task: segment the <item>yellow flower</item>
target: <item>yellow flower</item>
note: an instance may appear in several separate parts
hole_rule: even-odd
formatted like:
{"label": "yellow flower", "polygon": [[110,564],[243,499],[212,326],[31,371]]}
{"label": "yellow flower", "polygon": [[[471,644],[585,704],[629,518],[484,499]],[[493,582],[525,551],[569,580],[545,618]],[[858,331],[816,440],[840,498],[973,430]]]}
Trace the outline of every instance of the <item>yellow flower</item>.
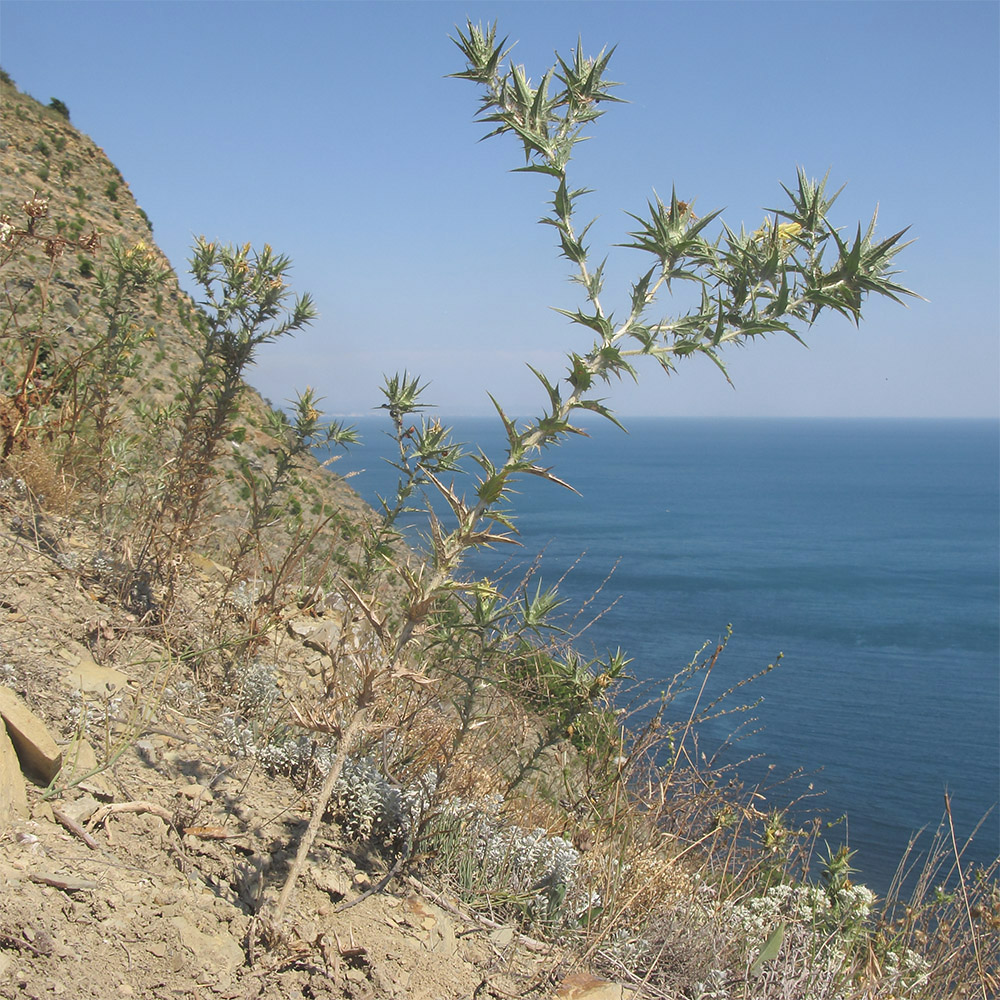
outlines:
{"label": "yellow flower", "polygon": [[[803,228],[800,223],[794,222],[782,223],[777,225],[777,231],[780,242],[784,245],[792,241],[798,235],[802,232]],[[773,230],[774,224],[770,218],[766,218],[763,225],[754,233],[754,238],[759,239],[764,239],[769,238]]]}

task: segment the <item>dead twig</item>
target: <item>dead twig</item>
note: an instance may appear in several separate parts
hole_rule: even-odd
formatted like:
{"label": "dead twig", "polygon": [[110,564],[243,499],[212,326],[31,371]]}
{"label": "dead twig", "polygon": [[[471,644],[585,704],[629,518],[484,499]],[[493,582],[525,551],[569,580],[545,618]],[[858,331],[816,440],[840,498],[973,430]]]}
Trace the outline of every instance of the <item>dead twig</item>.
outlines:
{"label": "dead twig", "polygon": [[399,872],[411,854],[411,840],[408,839],[406,847],[386,874],[380,881],[363,892],[353,900],[344,902],[335,907],[333,912],[338,913],[348,909],[358,904],[368,897],[382,892]]}
{"label": "dead twig", "polygon": [[89,826],[93,829],[105,823],[110,816],[121,813],[147,813],[157,816],[165,821],[171,828],[175,828],[174,817],[172,813],[164,808],[148,801],[132,801],[134,802],[116,803],[106,805],[97,810],[91,820]]}
{"label": "dead twig", "polygon": [[95,839],[77,822],[60,810],[53,809],[52,814],[57,821],[70,832],[79,838],[91,849],[99,849],[99,845]]}
{"label": "dead twig", "polygon": [[89,890],[95,890],[99,888],[99,882],[89,879],[81,879],[68,876],[61,876],[53,874],[39,873],[31,873],[28,877],[30,881],[71,892]]}

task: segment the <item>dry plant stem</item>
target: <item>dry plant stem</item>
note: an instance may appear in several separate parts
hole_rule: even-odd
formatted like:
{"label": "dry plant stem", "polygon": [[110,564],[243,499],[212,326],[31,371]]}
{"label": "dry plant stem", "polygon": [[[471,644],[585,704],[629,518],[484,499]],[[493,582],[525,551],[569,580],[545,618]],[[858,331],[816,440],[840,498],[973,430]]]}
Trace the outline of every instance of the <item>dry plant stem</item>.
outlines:
{"label": "dry plant stem", "polygon": [[337,754],[328,772],[318,796],[305,832],[302,838],[293,864],[288,874],[272,916],[272,922],[275,927],[279,926],[293,894],[297,881],[320,827],[323,816],[347,757],[364,727],[368,717],[368,707],[365,705],[357,709],[340,742]]}
{"label": "dry plant stem", "polygon": [[949,795],[946,791],[945,796],[945,808],[948,820],[950,839],[956,861],[956,866],[975,956],[977,972],[983,992],[983,1000],[989,1000],[976,929],[975,922],[972,916],[964,873],[962,868],[961,855],[957,845]]}
{"label": "dry plant stem", "polygon": [[692,727],[700,704],[710,677],[724,646],[719,644],[710,660],[707,668],[704,672],[702,683],[688,719],[685,725],[677,751],[674,756],[669,773],[664,784],[669,787],[675,773],[678,761],[684,748],[685,741]]}

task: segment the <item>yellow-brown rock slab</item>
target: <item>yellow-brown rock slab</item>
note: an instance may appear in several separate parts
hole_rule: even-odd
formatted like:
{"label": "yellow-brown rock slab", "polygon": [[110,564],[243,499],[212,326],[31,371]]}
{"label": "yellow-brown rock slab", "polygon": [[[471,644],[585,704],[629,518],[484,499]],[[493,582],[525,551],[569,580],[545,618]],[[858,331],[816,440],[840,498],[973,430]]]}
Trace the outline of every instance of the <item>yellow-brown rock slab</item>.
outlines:
{"label": "yellow-brown rock slab", "polygon": [[28,811],[25,784],[18,759],[4,724],[0,721],[0,831],[9,826],[14,820],[27,818]]}
{"label": "yellow-brown rock slab", "polygon": [[62,762],[62,754],[43,722],[27,708],[18,696],[8,688],[0,686],[0,715],[6,725],[6,730],[14,747],[23,773],[32,780],[47,785],[58,773]]}

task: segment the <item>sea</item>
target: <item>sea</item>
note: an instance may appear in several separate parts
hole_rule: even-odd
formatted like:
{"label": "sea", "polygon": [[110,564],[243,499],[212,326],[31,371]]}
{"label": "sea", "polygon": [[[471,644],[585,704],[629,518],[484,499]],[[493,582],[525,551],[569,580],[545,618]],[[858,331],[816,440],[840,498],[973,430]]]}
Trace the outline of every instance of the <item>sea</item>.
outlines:
{"label": "sea", "polygon": [[[884,895],[912,837],[919,851],[943,819],[947,795],[956,835],[968,861],[988,864],[1000,853],[1000,425],[993,420],[623,418],[627,434],[602,419],[538,459],[578,492],[530,477],[520,484],[512,506],[521,546],[473,555],[466,570],[515,581],[540,557],[532,586],[558,584],[563,603],[556,617],[589,656],[621,648],[630,656],[629,673],[659,690],[707,641],[712,649],[731,625],[732,635],[703,696],[712,697],[772,663],[777,667],[730,698],[731,707],[755,703],[752,709],[711,720],[698,733],[701,751],[730,753],[746,783],[770,786],[774,806],[797,800],[791,820],[822,816],[822,836],[832,848],[848,843],[860,879]],[[371,503],[394,490],[398,473],[380,457],[393,455],[385,416],[355,420],[364,442],[331,467]],[[438,418],[453,428],[453,439],[500,459],[504,435],[496,418]],[[685,719],[691,704],[681,699],[674,708]],[[458,477],[457,488],[472,491],[472,479]],[[422,525],[411,521],[414,541]]]}

